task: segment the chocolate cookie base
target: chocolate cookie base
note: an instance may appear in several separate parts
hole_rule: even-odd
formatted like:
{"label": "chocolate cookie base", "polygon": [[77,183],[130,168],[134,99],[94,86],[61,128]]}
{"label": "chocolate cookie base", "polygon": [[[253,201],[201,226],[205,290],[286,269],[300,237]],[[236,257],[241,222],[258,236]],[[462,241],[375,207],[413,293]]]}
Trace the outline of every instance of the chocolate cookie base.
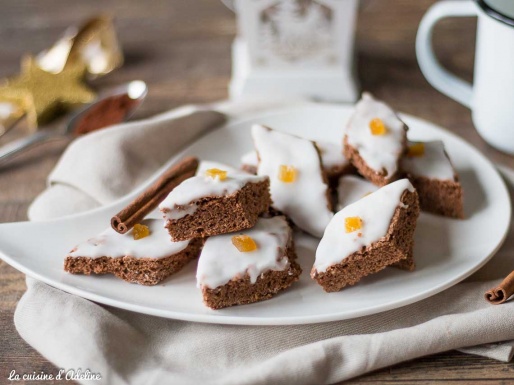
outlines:
{"label": "chocolate cookie base", "polygon": [[289,287],[296,281],[298,281],[302,270],[300,266],[296,261],[296,255],[292,239],[286,250],[285,255],[289,260],[289,267],[282,271],[268,271],[260,275],[257,279],[255,283],[251,283],[250,278],[247,273],[243,278],[229,281],[227,284],[211,289],[207,287],[202,287],[203,300],[206,306],[212,309],[218,309],[238,305],[248,304],[265,300],[270,299],[279,292]]}
{"label": "chocolate cookie base", "polygon": [[344,166],[336,166],[329,168],[325,168],[326,175],[328,180],[328,183],[331,189],[337,189],[339,182],[340,178],[346,175],[352,175],[357,174],[357,170],[355,168],[352,164],[348,164]]}
{"label": "chocolate cookie base", "polygon": [[457,181],[432,179],[425,177],[408,175],[409,179],[418,192],[420,202],[421,210],[449,217],[460,219],[464,219],[463,196],[463,190],[461,184]]}
{"label": "chocolate cookie base", "polygon": [[[165,226],[174,241],[179,241],[197,238],[203,238],[216,235],[239,231],[253,227],[256,223],[259,215],[268,211],[271,203],[269,188],[269,180],[256,183],[248,183],[242,188],[232,195],[221,197],[206,197],[190,203],[191,206],[196,206],[194,213],[175,220],[166,220]],[[183,208],[187,209],[188,205]]]}
{"label": "chocolate cookie base", "polygon": [[324,272],[317,272],[314,267],[311,272],[311,276],[327,292],[336,292],[349,285],[354,285],[364,277],[382,270],[388,266],[398,263],[412,256],[413,242],[413,237],[420,209],[418,195],[415,191],[413,192],[405,191],[401,197],[401,201],[405,208],[400,205],[396,208],[387,233],[383,238],[367,247],[350,255],[338,264],[332,265]]}
{"label": "chocolate cookie base", "polygon": [[128,282],[135,283],[148,286],[157,284],[166,278],[180,271],[185,265],[199,256],[200,250],[204,240],[196,239],[191,241],[185,249],[178,253],[162,258],[137,258],[129,256],[114,258],[106,256],[94,258],[80,256],[76,257],[67,256],[64,263],[64,270],[73,274],[83,274],[87,275],[96,274],[112,274]]}
{"label": "chocolate cookie base", "polygon": [[[343,146],[344,155],[357,170],[362,176],[374,184],[378,186],[383,186],[388,184],[396,180],[401,176],[400,168],[400,164],[401,154],[397,160],[397,171],[392,175],[388,175],[384,170],[378,171],[371,168],[363,159],[360,155],[357,149],[348,144],[347,136],[345,135]],[[406,140],[404,145],[406,148]]]}
{"label": "chocolate cookie base", "polygon": [[396,263],[390,266],[397,268],[401,270],[410,271],[414,271],[416,267],[416,266],[413,255],[413,250],[410,250],[409,254],[407,258],[403,259]]}

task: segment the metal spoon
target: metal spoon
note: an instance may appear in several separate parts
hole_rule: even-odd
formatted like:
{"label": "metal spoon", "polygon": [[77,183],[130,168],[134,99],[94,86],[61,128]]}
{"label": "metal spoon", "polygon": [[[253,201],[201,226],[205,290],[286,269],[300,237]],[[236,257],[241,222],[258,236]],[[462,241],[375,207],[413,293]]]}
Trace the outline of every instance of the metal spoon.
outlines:
{"label": "metal spoon", "polygon": [[[100,95],[98,99],[75,114],[69,121],[64,131],[45,130],[41,130],[32,135],[12,142],[0,147],[0,165],[26,150],[36,145],[50,141],[60,139],[70,139],[95,130],[103,128],[108,125],[121,122],[129,118],[142,103],[146,96],[148,91],[147,85],[142,81],[136,80],[114,88]],[[113,108],[120,106],[115,104],[115,100],[118,100],[125,95],[130,103],[126,107],[125,113],[116,120],[100,126],[94,120],[100,106],[105,106],[109,107],[109,101]],[[107,111],[102,110],[102,115],[105,116]]]}

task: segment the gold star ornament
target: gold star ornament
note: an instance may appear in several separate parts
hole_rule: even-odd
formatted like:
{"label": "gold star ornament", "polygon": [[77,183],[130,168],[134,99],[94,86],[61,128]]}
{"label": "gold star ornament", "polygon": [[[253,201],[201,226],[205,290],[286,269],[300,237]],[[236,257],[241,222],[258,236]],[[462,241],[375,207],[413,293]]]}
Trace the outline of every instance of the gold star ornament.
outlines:
{"label": "gold star ornament", "polygon": [[27,56],[22,61],[21,74],[7,80],[0,88],[0,102],[14,103],[20,106],[26,112],[29,125],[35,127],[48,122],[61,113],[80,104],[91,102],[95,97],[95,93],[83,83],[86,73],[85,65],[68,66],[62,72],[56,73],[47,72],[40,68],[33,57]]}
{"label": "gold star ornament", "polygon": [[47,72],[57,73],[62,71],[70,65],[82,64],[86,66],[89,74],[93,77],[104,75],[123,65],[123,54],[116,33],[112,19],[105,15],[99,15],[85,21],[79,28],[75,27],[68,28],[64,34],[53,46],[37,55],[36,58],[39,66]]}

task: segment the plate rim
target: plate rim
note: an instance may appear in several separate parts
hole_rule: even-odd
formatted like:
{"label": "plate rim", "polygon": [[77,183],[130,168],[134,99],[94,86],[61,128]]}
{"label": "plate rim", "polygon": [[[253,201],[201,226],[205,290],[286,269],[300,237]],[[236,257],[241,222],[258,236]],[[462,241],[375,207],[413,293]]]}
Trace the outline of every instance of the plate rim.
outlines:
{"label": "plate rim", "polygon": [[[140,313],[171,319],[202,323],[259,326],[312,324],[347,320],[385,312],[415,303],[440,293],[465,279],[483,267],[496,253],[504,243],[509,232],[509,227],[512,220],[512,204],[506,183],[498,168],[475,147],[466,140],[442,127],[424,119],[409,114],[402,113],[398,114],[408,120],[419,121],[435,130],[450,136],[470,147],[481,160],[486,162],[494,172],[495,176],[500,180],[502,188],[508,199],[507,224],[502,235],[501,240],[491,252],[472,268],[447,281],[429,289],[403,299],[385,303],[367,308],[324,315],[265,317],[224,315],[220,313],[204,314],[194,314],[153,308],[138,304],[133,304],[96,294],[62,282],[56,281],[26,267],[0,250],[0,257],[10,265],[28,276],[68,293],[109,306]],[[289,113],[307,107],[321,109],[346,109],[354,106],[345,104],[326,104],[306,103],[306,104],[287,107],[282,107],[259,112],[249,113],[235,119],[229,119],[226,123],[206,132],[187,144],[144,182],[130,193],[107,205],[83,212],[45,221],[38,221],[38,223],[77,219],[84,215],[91,215],[100,210],[106,210],[138,194],[157,178],[160,173],[184,154],[191,145],[207,134],[236,125],[241,125],[248,121]],[[21,225],[34,222],[13,222],[4,225]]]}

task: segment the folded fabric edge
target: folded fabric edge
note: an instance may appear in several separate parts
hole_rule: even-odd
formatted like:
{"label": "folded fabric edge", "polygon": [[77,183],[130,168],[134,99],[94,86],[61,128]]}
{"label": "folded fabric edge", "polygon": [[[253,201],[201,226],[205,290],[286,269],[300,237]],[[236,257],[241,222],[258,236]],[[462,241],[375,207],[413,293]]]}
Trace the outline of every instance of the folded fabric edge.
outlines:
{"label": "folded fabric edge", "polygon": [[50,186],[37,196],[35,200],[30,205],[27,214],[30,221],[39,221],[52,219],[87,211],[101,206],[102,204],[86,193],[70,185],[58,183]]}
{"label": "folded fabric edge", "polygon": [[462,353],[476,355],[504,362],[509,362],[513,359],[514,355],[514,340],[508,341],[486,344],[463,348],[456,349]]}

